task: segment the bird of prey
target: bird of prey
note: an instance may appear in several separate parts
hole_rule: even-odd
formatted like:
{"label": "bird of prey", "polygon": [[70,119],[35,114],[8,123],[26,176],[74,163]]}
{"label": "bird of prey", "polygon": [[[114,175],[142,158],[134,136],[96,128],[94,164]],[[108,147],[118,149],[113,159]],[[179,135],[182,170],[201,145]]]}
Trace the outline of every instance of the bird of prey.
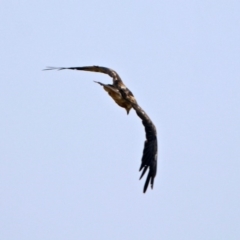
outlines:
{"label": "bird of prey", "polygon": [[154,184],[154,179],[156,175],[157,169],[157,134],[156,129],[153,123],[149,117],[145,112],[138,104],[134,96],[130,90],[126,87],[118,74],[113,70],[105,67],[97,66],[86,66],[84,67],[49,67],[43,70],[63,70],[67,69],[72,70],[78,70],[85,71],[98,72],[102,73],[107,74],[112,78],[114,84],[104,84],[100,82],[95,82],[101,85],[104,89],[113,99],[120,107],[125,108],[127,115],[132,108],[136,111],[136,113],[141,119],[145,129],[146,135],[146,139],[144,145],[143,154],[139,171],[143,171],[141,173],[140,180],[148,169],[148,174],[144,185],[143,192],[145,193],[148,187],[149,183],[150,183],[152,189]]}

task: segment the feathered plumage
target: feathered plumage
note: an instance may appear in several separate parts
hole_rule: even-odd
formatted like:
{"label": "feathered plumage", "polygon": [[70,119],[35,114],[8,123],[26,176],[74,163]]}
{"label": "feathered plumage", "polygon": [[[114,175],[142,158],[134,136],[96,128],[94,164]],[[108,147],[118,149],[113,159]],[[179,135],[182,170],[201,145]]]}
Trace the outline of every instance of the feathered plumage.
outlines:
{"label": "feathered plumage", "polygon": [[157,134],[156,129],[152,121],[144,111],[138,104],[134,96],[130,90],[125,86],[120,77],[114,70],[105,67],[95,66],[87,66],[85,67],[73,67],[65,68],[49,67],[43,70],[63,70],[67,69],[74,70],[78,70],[96,72],[107,74],[112,78],[114,84],[104,84],[99,82],[95,82],[102,86],[119,106],[125,108],[128,114],[132,108],[135,110],[137,115],[141,118],[146,134],[146,139],[144,145],[142,160],[141,165],[139,171],[142,171],[140,178],[141,179],[148,169],[148,174],[144,185],[143,192],[145,193],[148,187],[149,183],[150,183],[152,189],[154,184],[154,179],[156,175],[157,169]]}

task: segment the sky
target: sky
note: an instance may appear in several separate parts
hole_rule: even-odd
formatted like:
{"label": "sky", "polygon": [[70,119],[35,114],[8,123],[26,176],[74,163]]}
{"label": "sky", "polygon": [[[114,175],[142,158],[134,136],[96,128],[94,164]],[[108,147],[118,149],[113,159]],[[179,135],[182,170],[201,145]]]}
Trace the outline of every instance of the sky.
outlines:
{"label": "sky", "polygon": [[[103,1],[91,0],[87,1],[65,0],[20,1],[4,0],[0,2],[0,73],[0,240],[65,240],[85,239],[98,240],[112,239],[117,240],[147,239],[156,240],[240,240],[240,126],[240,67],[240,2],[231,0],[175,1]],[[143,195],[144,179],[139,182],[139,169],[145,137],[145,132],[140,120],[133,110],[128,116],[125,110],[116,105],[95,81],[111,84],[112,80],[105,74],[76,71],[41,71],[48,66],[65,67],[103,65],[117,71],[127,86],[134,94],[139,104],[148,114],[156,126],[158,134],[158,170],[153,190],[149,188]]]}

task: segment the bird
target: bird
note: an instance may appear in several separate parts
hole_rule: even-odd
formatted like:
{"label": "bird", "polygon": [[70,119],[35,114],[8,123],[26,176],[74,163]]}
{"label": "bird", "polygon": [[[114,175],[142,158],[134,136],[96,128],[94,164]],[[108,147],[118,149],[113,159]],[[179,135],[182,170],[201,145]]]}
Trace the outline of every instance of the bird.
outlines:
{"label": "bird", "polygon": [[127,114],[129,114],[130,110],[134,109],[139,118],[140,118],[145,129],[146,139],[144,143],[143,153],[139,170],[141,172],[140,179],[144,176],[147,170],[148,170],[147,176],[145,182],[143,189],[143,193],[145,193],[150,183],[152,189],[153,189],[154,181],[157,171],[157,152],[158,154],[157,133],[156,128],[149,116],[146,113],[139,105],[136,100],[133,94],[125,85],[120,77],[117,72],[111,69],[106,67],[96,66],[87,66],[83,67],[48,67],[43,70],[74,70],[96,72],[103,73],[108,75],[112,78],[113,84],[104,84],[100,82],[94,81],[97,83],[103,87],[103,88],[118,105],[126,110]]}

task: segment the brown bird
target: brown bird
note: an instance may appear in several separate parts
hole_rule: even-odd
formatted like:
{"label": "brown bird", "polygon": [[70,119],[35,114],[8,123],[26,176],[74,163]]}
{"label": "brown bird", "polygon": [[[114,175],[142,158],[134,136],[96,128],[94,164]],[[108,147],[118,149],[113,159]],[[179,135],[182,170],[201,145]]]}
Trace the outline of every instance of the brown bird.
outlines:
{"label": "brown bird", "polygon": [[119,106],[126,109],[127,115],[132,108],[136,111],[136,114],[140,117],[145,128],[146,135],[146,139],[144,145],[143,154],[139,171],[143,171],[141,173],[140,179],[142,178],[147,170],[149,170],[144,186],[143,191],[145,193],[147,189],[150,181],[152,189],[154,184],[154,179],[156,175],[157,169],[157,134],[155,126],[151,120],[145,112],[138,104],[134,96],[130,90],[125,86],[120,77],[114,70],[105,67],[95,66],[88,66],[84,67],[71,67],[67,68],[63,67],[59,68],[55,67],[49,67],[43,70],[63,70],[67,69],[74,70],[78,70],[96,72],[100,72],[109,75],[113,80],[113,84],[104,84],[100,82],[95,82],[102,86]]}

